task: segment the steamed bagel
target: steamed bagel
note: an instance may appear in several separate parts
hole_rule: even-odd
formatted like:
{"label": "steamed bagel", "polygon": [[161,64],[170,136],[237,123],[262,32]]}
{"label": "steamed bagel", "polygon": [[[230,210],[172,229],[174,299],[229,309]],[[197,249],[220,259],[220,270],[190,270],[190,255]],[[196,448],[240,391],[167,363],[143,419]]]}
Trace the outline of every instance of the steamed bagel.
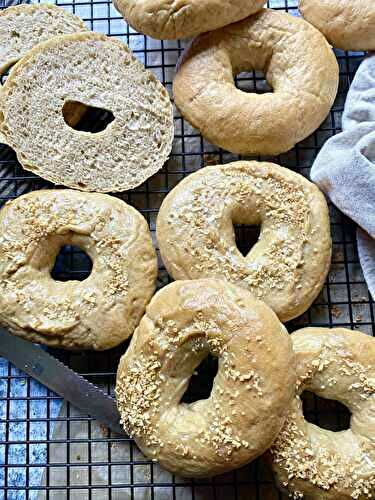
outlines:
{"label": "steamed bagel", "polygon": [[[279,486],[288,493],[291,498],[305,498],[309,500],[367,500],[375,498],[375,371],[374,367],[375,351],[375,339],[363,333],[342,328],[307,328],[294,332],[291,336],[296,357],[297,381],[297,395],[289,412],[287,420],[271,450],[272,465]],[[305,420],[300,395],[305,390],[312,392],[323,398],[336,400],[347,406],[351,413],[350,429],[337,432],[323,429]]]}
{"label": "steamed bagel", "polygon": [[203,32],[210,31],[242,19],[256,12],[265,4],[265,0],[178,0],[177,2],[169,0],[114,0],[114,5],[130,25],[138,31],[158,39],[175,39],[195,36]]}
{"label": "steamed bagel", "polygon": [[[108,349],[121,343],[133,333],[154,291],[157,272],[156,257],[147,223],[141,214],[121,200],[107,195],[69,190],[40,190],[21,196],[7,203],[0,211],[0,321],[12,332],[31,341],[68,349]],[[75,245],[87,252],[93,263],[91,274],[83,281],[71,280],[64,282],[54,280],[50,275],[60,248],[65,245]]]}
{"label": "steamed bagel", "polygon": [[372,0],[299,0],[299,9],[303,17],[320,31],[321,31],[330,43],[334,46],[343,50],[362,51],[371,51],[375,50],[375,2]]}
{"label": "steamed bagel", "polygon": [[[116,389],[117,402],[125,430],[135,439],[142,452],[152,459],[157,459],[166,470],[183,476],[204,477],[222,473],[250,462],[272,444],[284,422],[286,412],[294,394],[294,358],[289,335],[274,313],[262,302],[258,301],[247,291],[223,281],[211,279],[175,282],[165,287],[153,297],[133,337],[128,349],[121,359],[117,374]],[[209,353],[218,358],[218,369],[209,398],[188,404],[180,402],[194,370]]]}
{"label": "steamed bagel", "polygon": [[[203,277],[222,278],[247,289],[270,306],[283,322],[303,313],[311,304],[321,290],[330,265],[331,244],[328,209],[324,196],[314,184],[298,174],[272,163],[239,161],[223,165],[206,167],[186,177],[164,199],[157,218],[157,237],[162,258],[168,272],[175,279],[195,279]],[[236,246],[233,224],[259,224],[261,231],[258,241],[245,257]]]}
{"label": "steamed bagel", "polygon": [[[207,140],[233,153],[246,154],[277,154],[287,151],[317,129],[329,112],[337,92],[339,75],[337,62],[333,52],[322,34],[307,22],[282,12],[263,9],[259,13],[239,22],[197,37],[184,53],[178,66],[173,85],[173,90],[175,102],[181,113]],[[261,95],[243,92],[235,87],[234,75],[249,69],[262,70],[274,92]]]}

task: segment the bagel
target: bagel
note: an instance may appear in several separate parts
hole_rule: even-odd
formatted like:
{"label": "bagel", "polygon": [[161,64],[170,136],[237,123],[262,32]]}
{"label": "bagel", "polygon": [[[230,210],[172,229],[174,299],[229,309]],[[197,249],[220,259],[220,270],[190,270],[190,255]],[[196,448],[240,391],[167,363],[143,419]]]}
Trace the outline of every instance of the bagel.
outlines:
{"label": "bagel", "polygon": [[373,0],[299,0],[299,9],[303,17],[320,31],[321,31],[330,43],[334,46],[343,50],[362,51],[371,51],[375,50],[375,4]]}
{"label": "bagel", "polygon": [[257,11],[265,4],[265,0],[193,0],[174,2],[167,0],[114,0],[114,6],[131,26],[138,31],[157,39],[175,39],[191,37],[207,31],[211,31],[247,17]]}
{"label": "bagel", "polygon": [[3,74],[9,67],[15,63],[37,44],[59,35],[85,31],[89,31],[83,21],[77,16],[65,10],[54,5],[42,4],[23,4],[12,6],[0,11],[0,74]]}
{"label": "bagel", "polygon": [[[313,500],[366,500],[375,498],[375,371],[374,367],[375,351],[375,340],[366,334],[341,328],[328,329],[322,328],[306,328],[291,334],[292,340],[297,359],[297,394],[287,420],[270,453],[272,464],[279,486],[288,492],[292,498],[307,498]],[[305,390],[312,391],[320,397],[337,400],[348,407],[352,415],[349,429],[338,432],[326,430],[304,420],[300,394]]]}
{"label": "bagel", "polygon": [[[58,35],[78,32],[87,31],[85,24],[78,16],[72,14],[65,10],[54,5],[42,4],[20,4],[0,11],[0,76],[13,65],[33,47],[37,44],[50,38]],[[67,115],[71,124],[76,125],[84,113],[84,108],[77,107],[67,111]],[[0,133],[0,143],[7,143],[6,139],[4,135]]]}
{"label": "bagel", "polygon": [[[134,56],[126,45],[119,41],[100,34],[88,32],[57,37],[36,46],[14,66],[0,94],[0,131],[5,135],[7,143],[16,151],[18,159],[24,168],[31,171],[52,182],[87,191],[109,192],[131,189],[140,184],[162,167],[170,152],[173,139],[173,116],[172,107],[167,91],[150,71],[146,70]],[[75,130],[64,121],[63,109],[65,104],[78,103],[104,109],[112,112],[115,119],[102,131],[97,133]]]}
{"label": "bagel", "polygon": [[[233,153],[274,155],[286,152],[317,129],[329,112],[337,92],[339,77],[338,65],[333,52],[321,33],[305,21],[284,13],[263,8],[259,13],[239,22],[196,38],[183,54],[178,66],[173,85],[174,100],[182,115],[211,142]],[[274,92],[261,95],[243,92],[235,87],[234,75],[249,69],[264,71],[265,77]]]}
{"label": "bagel", "polygon": [[[151,301],[118,368],[116,387],[117,401],[125,431],[131,435],[145,455],[160,462],[163,467],[176,474],[195,477],[210,476],[230,470],[251,461],[272,444],[282,426],[294,393],[295,375],[290,337],[273,312],[262,302],[258,301],[247,291],[223,281],[203,280],[173,282],[157,293]],[[180,402],[194,370],[209,353],[219,359],[218,369],[209,398],[188,404]]]}
{"label": "bagel", "polygon": [[[311,304],[321,290],[330,265],[331,244],[328,208],[324,197],[317,187],[299,174],[271,163],[241,161],[219,166],[206,167],[190,175],[179,183],[164,199],[157,218],[157,237],[161,255],[167,271],[175,279],[196,279],[202,277],[223,278],[247,289],[270,306],[283,322],[302,314]],[[260,239],[245,257],[236,248],[233,223],[261,225]]]}
{"label": "bagel", "polygon": [[[31,341],[68,349],[108,349],[121,343],[133,333],[154,291],[157,272],[156,258],[147,224],[141,214],[121,200],[106,195],[67,190],[41,190],[24,195],[6,204],[0,212],[0,321],[13,333]],[[92,272],[88,278],[82,281],[71,280],[66,282],[54,281],[50,274],[59,250],[63,245],[75,245],[84,250],[93,262]]]}

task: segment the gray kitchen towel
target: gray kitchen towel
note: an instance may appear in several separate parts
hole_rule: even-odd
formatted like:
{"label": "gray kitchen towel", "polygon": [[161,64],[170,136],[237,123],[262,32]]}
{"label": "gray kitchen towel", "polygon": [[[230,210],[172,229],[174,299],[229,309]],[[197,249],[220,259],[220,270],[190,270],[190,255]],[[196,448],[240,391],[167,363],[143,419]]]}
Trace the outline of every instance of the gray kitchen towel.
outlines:
{"label": "gray kitchen towel", "polygon": [[342,132],[334,136],[327,141],[319,153],[312,167],[311,174],[312,181],[318,184],[336,206],[360,226],[357,235],[357,241],[359,257],[366,281],[371,294],[375,299],[375,53],[367,57],[361,64],[358,69],[348,93],[342,118]]}

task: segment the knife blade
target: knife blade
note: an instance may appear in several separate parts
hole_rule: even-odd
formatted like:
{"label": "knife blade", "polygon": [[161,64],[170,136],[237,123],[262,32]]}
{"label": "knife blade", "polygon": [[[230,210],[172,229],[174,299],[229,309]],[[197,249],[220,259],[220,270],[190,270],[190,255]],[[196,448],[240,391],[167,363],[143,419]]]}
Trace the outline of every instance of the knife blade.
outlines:
{"label": "knife blade", "polygon": [[38,345],[11,334],[4,328],[0,326],[0,355],[6,358],[17,367],[74,405],[78,409],[96,419],[107,426],[116,433],[121,435],[125,434],[120,422],[120,418],[115,399],[105,393],[95,385],[91,383],[45,351]]}

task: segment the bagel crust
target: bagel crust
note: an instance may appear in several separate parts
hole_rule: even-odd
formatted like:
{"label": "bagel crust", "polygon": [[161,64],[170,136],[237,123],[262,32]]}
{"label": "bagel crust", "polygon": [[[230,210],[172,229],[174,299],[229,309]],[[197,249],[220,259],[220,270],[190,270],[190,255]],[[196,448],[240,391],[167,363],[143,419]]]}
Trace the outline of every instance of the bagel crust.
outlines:
{"label": "bagel crust", "polygon": [[11,65],[15,63],[37,44],[59,35],[80,32],[88,30],[83,21],[77,16],[65,10],[54,5],[42,4],[19,4],[0,11],[0,74],[4,73]]}
{"label": "bagel crust", "polygon": [[[0,321],[13,333],[34,342],[70,349],[89,349],[102,350],[116,346],[130,336],[139,322],[154,291],[157,272],[156,256],[147,224],[141,214],[121,200],[103,194],[90,194],[69,190],[43,190],[27,194],[7,203],[0,212]],[[65,282],[53,280],[50,273],[60,248],[65,245],[75,245],[84,250],[93,262],[92,273],[83,281],[70,280]]]}
{"label": "bagel crust", "polygon": [[[196,38],[184,53],[179,63],[173,85],[173,91],[175,102],[181,113],[209,141],[233,153],[273,155],[285,152],[314,132],[327,116],[337,93],[339,77],[338,65],[333,52],[322,34],[305,21],[284,13],[263,8],[259,13],[239,22]],[[251,70],[263,70],[267,81],[274,90],[270,93],[260,94],[243,92],[235,87],[234,75]]]}
{"label": "bagel crust", "polygon": [[114,0],[114,6],[131,26],[138,31],[157,39],[175,39],[195,36],[203,32],[210,31],[243,19],[259,10],[265,4],[265,0],[181,0],[177,1],[165,0]]}
{"label": "bagel crust", "polygon": [[[202,277],[224,278],[229,281],[247,289],[270,306],[283,322],[302,314],[311,304],[321,290],[330,265],[331,253],[331,244],[328,209],[324,196],[316,186],[297,173],[271,163],[241,161],[219,166],[206,167],[192,174],[178,184],[167,196],[161,206],[157,220],[157,237],[162,258],[169,274],[175,279],[196,279]],[[259,240],[244,258],[235,243],[234,223],[261,225]]]}
{"label": "bagel crust", "polygon": [[[127,351],[121,359],[117,374],[116,395],[124,429],[131,435],[145,455],[159,461],[165,469],[183,476],[200,477],[211,476],[233,469],[251,461],[271,445],[284,422],[285,413],[293,398],[295,378],[290,337],[273,312],[262,302],[258,301],[247,291],[220,280],[199,280],[174,282],[157,293],[150,302]],[[209,398],[188,404],[180,402],[194,370],[209,353],[218,358],[218,369]]]}
{"label": "bagel crust", "polygon": [[299,10],[304,18],[322,32],[329,42],[334,46],[343,50],[364,51],[371,51],[375,50],[375,0],[299,0]]}
{"label": "bagel crust", "polygon": [[[313,500],[366,500],[375,498],[375,446],[374,442],[375,430],[375,371],[374,367],[375,351],[375,339],[365,334],[342,328],[306,328],[291,334],[293,346],[297,359],[297,395],[294,401],[287,420],[270,453],[272,464],[279,486],[288,492],[292,498],[305,498]],[[304,420],[300,394],[305,390],[310,391],[324,398],[336,400],[347,406],[352,415],[349,429],[337,432],[326,430]]]}
{"label": "bagel crust", "polygon": [[[172,105],[167,91],[151,72],[145,69],[124,43],[100,34],[90,32],[56,37],[35,47],[15,65],[3,87],[0,96],[0,133],[4,133],[7,143],[17,152],[17,157],[23,167],[54,183],[86,191],[110,192],[127,190],[138,186],[162,167],[171,150],[174,130]],[[111,112],[115,119],[102,131],[95,133],[73,129],[64,120],[64,107],[73,103],[100,108]]]}

